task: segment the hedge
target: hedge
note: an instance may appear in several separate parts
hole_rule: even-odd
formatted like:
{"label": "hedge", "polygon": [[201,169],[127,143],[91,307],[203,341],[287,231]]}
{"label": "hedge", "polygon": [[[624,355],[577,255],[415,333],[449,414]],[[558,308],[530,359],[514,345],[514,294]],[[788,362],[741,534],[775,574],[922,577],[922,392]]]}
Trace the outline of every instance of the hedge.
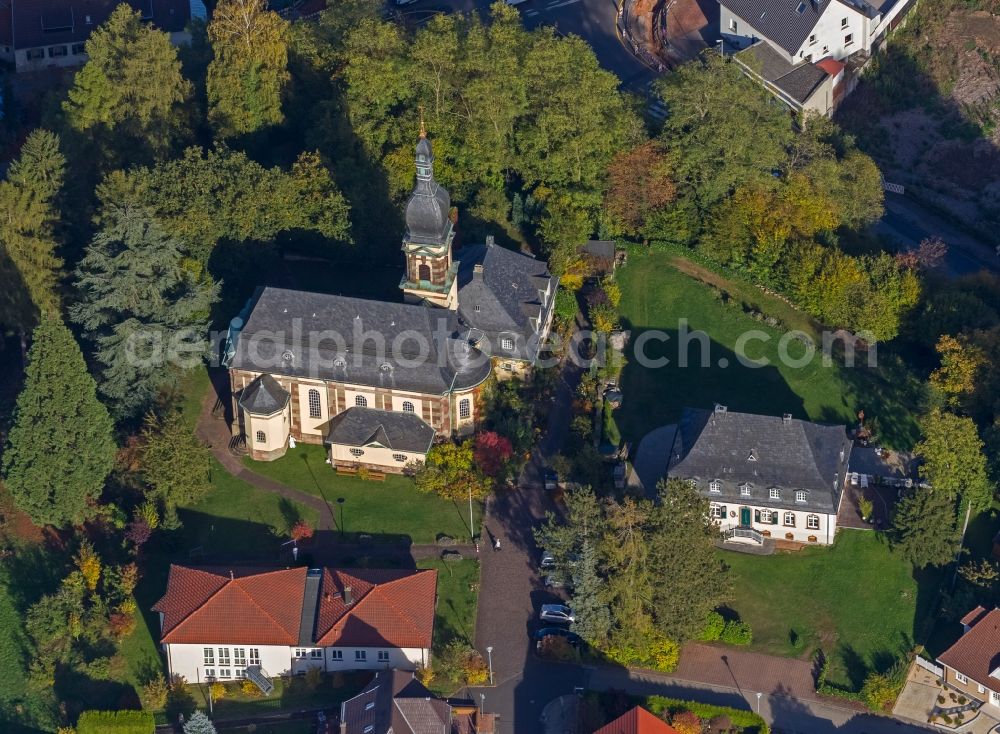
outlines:
{"label": "hedge", "polygon": [[738,709],[658,696],[652,696],[645,700],[644,706],[654,714],[661,715],[665,712],[691,711],[703,720],[708,720],[716,716],[723,715],[727,716],[733,725],[749,732],[755,732],[759,734],[770,734],[770,729],[765,720],[754,712]]}
{"label": "hedge", "polygon": [[152,734],[155,730],[155,723],[153,714],[148,712],[129,710],[125,711],[86,711],[81,714],[76,729],[78,734]]}

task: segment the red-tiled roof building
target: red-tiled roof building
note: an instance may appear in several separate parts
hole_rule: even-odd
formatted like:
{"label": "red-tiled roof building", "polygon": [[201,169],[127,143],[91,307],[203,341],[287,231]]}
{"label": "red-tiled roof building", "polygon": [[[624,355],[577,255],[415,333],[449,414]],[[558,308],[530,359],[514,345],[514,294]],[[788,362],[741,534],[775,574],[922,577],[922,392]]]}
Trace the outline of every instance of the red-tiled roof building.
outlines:
{"label": "red-tiled roof building", "polygon": [[247,677],[255,670],[265,676],[304,672],[312,666],[328,671],[391,668],[410,670],[429,664],[436,596],[436,570],[342,569],[315,569],[197,568],[172,565],[165,594],[152,608],[160,614],[161,642],[167,655],[170,673],[194,682],[210,679],[226,680]]}
{"label": "red-tiled roof building", "polygon": [[678,734],[678,731],[642,707],[637,706],[620,717],[598,730],[595,734]]}
{"label": "red-tiled roof building", "polygon": [[943,679],[948,686],[982,702],[991,704],[990,712],[995,716],[1000,708],[1000,609],[987,610],[982,607],[976,607],[961,619],[964,632],[959,640],[938,657],[938,662],[943,668]]}

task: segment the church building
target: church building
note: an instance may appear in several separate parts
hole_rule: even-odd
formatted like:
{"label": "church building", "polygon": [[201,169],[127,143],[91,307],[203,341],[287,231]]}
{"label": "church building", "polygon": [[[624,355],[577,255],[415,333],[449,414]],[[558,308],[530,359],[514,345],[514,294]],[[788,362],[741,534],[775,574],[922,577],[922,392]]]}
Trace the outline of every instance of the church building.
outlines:
{"label": "church building", "polygon": [[432,146],[422,128],[416,151],[416,184],[405,209],[406,232],[402,244],[406,270],[400,283],[404,302],[378,301],[268,287],[260,288],[230,325],[223,363],[228,368],[234,404],[234,435],[244,437],[251,457],[259,461],[280,458],[295,441],[327,444],[333,465],[399,472],[409,463],[422,462],[435,437],[470,434],[480,418],[482,388],[493,373],[499,378],[529,375],[550,330],[558,281],[542,261],[488,242],[453,252],[454,226],[449,193],[434,180]]}

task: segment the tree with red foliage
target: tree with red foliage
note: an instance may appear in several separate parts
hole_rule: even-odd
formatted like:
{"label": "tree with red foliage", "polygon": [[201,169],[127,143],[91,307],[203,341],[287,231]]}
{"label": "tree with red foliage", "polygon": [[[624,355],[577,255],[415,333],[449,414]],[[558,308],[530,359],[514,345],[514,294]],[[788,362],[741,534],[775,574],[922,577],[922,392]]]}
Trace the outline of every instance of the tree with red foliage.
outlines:
{"label": "tree with red foliage", "polygon": [[293,540],[297,542],[311,538],[314,534],[314,530],[310,524],[303,520],[300,520],[293,525],[290,531],[290,534]]}
{"label": "tree with red foliage", "polygon": [[143,518],[137,518],[129,523],[126,529],[125,538],[135,545],[137,550],[148,541],[152,533],[152,531],[148,523]]}
{"label": "tree with red foliage", "polygon": [[485,475],[495,479],[500,475],[506,464],[513,455],[513,447],[511,441],[505,437],[493,431],[483,431],[476,436],[474,456],[476,462]]}
{"label": "tree with red foliage", "polygon": [[616,227],[626,234],[641,235],[648,218],[657,211],[674,201],[677,192],[669,159],[659,142],[649,141],[632,150],[619,153],[608,168],[609,187],[606,195],[605,208]]}
{"label": "tree with red foliage", "polygon": [[702,734],[703,729],[701,720],[697,715],[690,711],[680,711],[673,714],[670,718],[670,725],[680,734]]}

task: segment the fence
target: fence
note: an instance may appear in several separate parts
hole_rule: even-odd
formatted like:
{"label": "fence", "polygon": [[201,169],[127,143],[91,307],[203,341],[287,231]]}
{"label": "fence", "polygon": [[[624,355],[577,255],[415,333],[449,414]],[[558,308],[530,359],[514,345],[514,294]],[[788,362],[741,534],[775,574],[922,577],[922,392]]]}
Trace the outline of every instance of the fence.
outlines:
{"label": "fence", "polygon": [[917,655],[915,658],[915,662],[918,666],[939,677],[943,676],[943,668]]}

